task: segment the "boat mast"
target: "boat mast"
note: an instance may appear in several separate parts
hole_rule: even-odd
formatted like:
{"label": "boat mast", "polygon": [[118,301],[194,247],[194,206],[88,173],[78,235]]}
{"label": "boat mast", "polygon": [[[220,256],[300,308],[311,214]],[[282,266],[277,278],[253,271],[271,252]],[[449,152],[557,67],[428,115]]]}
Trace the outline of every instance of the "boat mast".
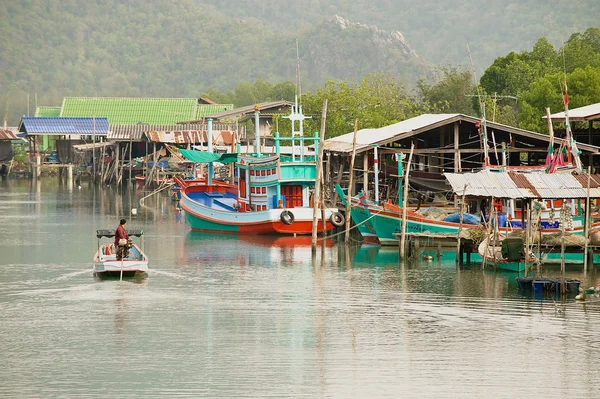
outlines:
{"label": "boat mast", "polygon": [[[295,162],[298,155],[301,162],[304,161],[304,152],[303,129],[303,120],[311,118],[303,115],[302,111],[301,96],[300,71],[300,66],[298,46],[298,41],[296,40],[297,59],[296,78],[296,87],[295,102],[292,106],[290,115],[282,117],[291,120],[292,144],[292,161]],[[296,121],[299,122],[298,130],[296,130]],[[299,140],[294,140],[296,138]]]}
{"label": "boat mast", "polygon": [[468,53],[469,55],[474,83],[476,84],[477,88],[477,94],[480,105],[482,124],[483,131],[480,135],[482,143],[484,154],[484,170],[489,170],[489,152],[487,138],[487,127],[485,109],[485,100],[482,96],[480,86],[477,80],[474,66],[470,50],[468,43],[467,45]]}

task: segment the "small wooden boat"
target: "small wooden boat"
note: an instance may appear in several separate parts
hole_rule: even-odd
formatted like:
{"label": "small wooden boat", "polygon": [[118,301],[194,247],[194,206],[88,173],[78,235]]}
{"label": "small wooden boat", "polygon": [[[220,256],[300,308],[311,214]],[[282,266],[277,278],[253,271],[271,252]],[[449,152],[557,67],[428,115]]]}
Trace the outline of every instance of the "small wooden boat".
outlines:
{"label": "small wooden boat", "polygon": [[[98,248],[93,260],[94,264],[93,268],[95,275],[102,276],[132,277],[137,273],[144,273],[148,271],[148,259],[143,250],[143,230],[131,230],[127,232],[130,237],[136,237],[140,238],[141,248],[137,245],[133,243],[130,244],[128,256],[118,261],[116,255],[117,250],[114,245],[115,230],[97,230]],[[112,241],[107,243],[102,243],[102,238],[108,238]]]}
{"label": "small wooden boat", "polygon": [[488,265],[501,270],[516,272],[522,272],[526,270],[526,266],[532,267],[538,259],[530,253],[527,259],[525,259],[523,238],[506,238],[499,234],[495,243],[491,236],[485,239],[481,242],[478,248],[478,252],[484,262]]}

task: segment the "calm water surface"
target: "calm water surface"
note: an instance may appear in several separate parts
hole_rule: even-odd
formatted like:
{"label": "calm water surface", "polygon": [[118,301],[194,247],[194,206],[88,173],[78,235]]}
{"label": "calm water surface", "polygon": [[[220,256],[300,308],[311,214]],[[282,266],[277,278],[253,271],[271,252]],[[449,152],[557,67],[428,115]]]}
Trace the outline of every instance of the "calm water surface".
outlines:
{"label": "calm water surface", "polygon": [[[37,181],[0,181],[0,397],[30,398],[285,397],[475,397],[595,397],[600,394],[599,355],[600,302],[581,305],[570,299],[563,303],[537,299],[518,291],[513,275],[483,271],[478,267],[456,271],[452,259],[400,266],[396,249],[350,248],[330,243],[313,255],[310,246],[283,239],[194,234],[166,195],[148,198],[141,207],[138,200],[149,192],[136,190],[96,189],[86,184],[80,189],[58,184],[54,178]],[[145,230],[145,248],[151,262],[147,279],[103,282],[93,277],[91,260],[97,244],[94,232],[100,228],[115,228],[121,216],[129,219],[128,227]],[[593,270],[587,274],[590,285],[600,285],[600,277]],[[583,278],[576,269],[569,276]]]}

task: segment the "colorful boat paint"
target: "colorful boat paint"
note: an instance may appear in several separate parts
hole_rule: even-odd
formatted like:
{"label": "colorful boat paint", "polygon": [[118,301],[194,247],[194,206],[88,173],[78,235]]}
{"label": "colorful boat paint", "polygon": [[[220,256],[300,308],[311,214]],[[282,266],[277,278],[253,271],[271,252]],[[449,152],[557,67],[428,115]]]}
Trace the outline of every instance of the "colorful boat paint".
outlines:
{"label": "colorful boat paint", "polygon": [[[316,154],[318,150],[318,133],[312,138],[303,138],[301,124],[304,117],[297,101],[289,118],[293,121],[300,121],[300,130],[292,133],[292,138],[281,138],[275,133],[276,155],[259,153],[238,155],[235,165],[238,178],[236,185],[213,181],[209,178],[204,182],[188,182],[176,177],[175,182],[181,186],[181,207],[185,212],[188,221],[194,231],[237,234],[241,233],[295,235],[311,234],[313,227],[313,212],[311,193],[315,185],[317,166],[316,160],[312,157],[304,156],[304,140],[315,140]],[[320,211],[317,220],[317,232],[330,231],[336,226],[343,225],[345,218],[334,208],[326,208],[324,221]],[[299,151],[284,159],[280,156],[279,143],[282,139],[292,141],[292,146]],[[256,110],[257,141],[260,142],[258,127],[258,110]],[[194,155],[182,150],[183,156]]]}
{"label": "colorful boat paint", "polygon": [[[401,231],[402,208],[392,204],[386,203],[382,205],[377,205],[363,198],[352,197],[351,216],[356,224],[358,224],[367,220],[375,232],[375,234],[382,245],[398,245],[399,243],[397,236]],[[460,227],[460,223],[445,222],[427,218],[420,214],[411,210],[407,210],[407,232],[439,234],[458,234]],[[583,223],[574,223],[575,227],[565,230],[573,234],[583,234]],[[542,231],[543,234],[549,234],[561,232],[559,228],[547,228]],[[476,225],[463,224],[463,229],[468,228],[482,228],[482,226]],[[591,229],[600,229],[600,222],[596,222]],[[509,229],[508,227],[507,232],[518,230],[518,228]],[[503,231],[506,229],[502,228],[499,230]]]}

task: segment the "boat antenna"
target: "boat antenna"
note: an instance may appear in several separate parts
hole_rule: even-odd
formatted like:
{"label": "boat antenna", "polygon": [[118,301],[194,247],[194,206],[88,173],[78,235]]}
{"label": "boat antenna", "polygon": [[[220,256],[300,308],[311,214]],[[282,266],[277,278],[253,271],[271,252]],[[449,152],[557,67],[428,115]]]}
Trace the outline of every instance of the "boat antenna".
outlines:
{"label": "boat antenna", "polygon": [[296,45],[297,61],[296,78],[297,80],[296,85],[297,95],[299,98],[300,104],[301,102],[301,94],[302,96],[300,77],[300,68],[299,47],[298,40],[296,37]]}
{"label": "boat antenna", "polygon": [[467,48],[470,60],[471,66],[471,70],[473,77],[474,83],[477,88],[477,94],[480,106],[483,131],[481,136],[482,144],[484,152],[484,167],[487,171],[489,164],[489,159],[487,137],[487,130],[485,108],[485,101],[482,97],[481,89],[479,84],[476,78],[476,74],[475,69],[470,50],[469,44],[467,42]]}

